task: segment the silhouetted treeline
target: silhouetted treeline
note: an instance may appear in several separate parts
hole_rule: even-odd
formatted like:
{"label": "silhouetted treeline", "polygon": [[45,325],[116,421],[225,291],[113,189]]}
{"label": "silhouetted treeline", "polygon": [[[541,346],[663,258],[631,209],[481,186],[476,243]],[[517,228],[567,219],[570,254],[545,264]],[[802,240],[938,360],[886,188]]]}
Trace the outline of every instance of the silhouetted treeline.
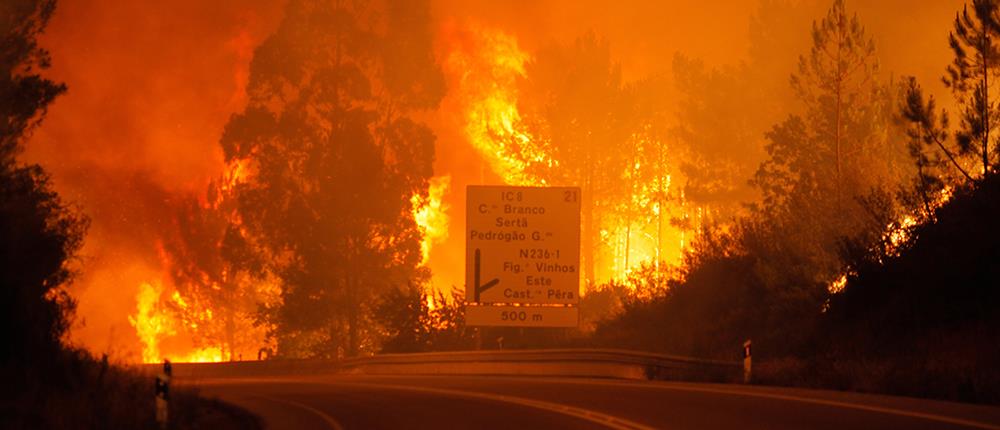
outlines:
{"label": "silhouetted treeline", "polygon": [[[74,301],[64,289],[74,276],[73,264],[87,228],[87,219],[53,192],[47,173],[40,166],[23,163],[17,159],[26,139],[42,120],[47,106],[67,88],[40,75],[49,65],[48,53],[36,44],[55,8],[55,1],[15,0],[0,4],[0,196],[0,333],[4,343],[0,351],[0,377],[4,382],[0,395],[0,428],[75,428],[150,427],[154,426],[151,403],[144,408],[134,404],[137,395],[145,395],[144,381],[93,359],[85,352],[65,348],[61,342],[73,319]],[[113,403],[134,406],[127,412],[112,408]]]}
{"label": "silhouetted treeline", "polygon": [[998,2],[975,0],[957,16],[951,42],[955,56],[944,77],[961,111],[954,131],[947,116],[912,78],[880,84],[874,45],[857,16],[848,12],[844,0],[835,0],[827,15],[813,25],[811,50],[802,56],[791,83],[803,111],[775,125],[766,135],[767,156],[751,182],[764,198],[735,220],[703,224],[679,274],[650,267],[626,282],[630,289],[613,284],[597,288],[596,295],[620,311],[597,322],[593,343],[726,359],[738,359],[742,340],[754,339],[756,379],[763,382],[863,390],[989,402],[997,401],[1000,320],[995,311],[1000,293],[1000,229],[1000,183],[998,179],[997,96],[987,91],[1000,68],[992,44],[1000,34]]}
{"label": "silhouetted treeline", "polygon": [[59,338],[67,331],[74,303],[62,288],[71,277],[70,260],[81,245],[86,220],[60,200],[49,184],[49,177],[40,166],[23,164],[16,159],[27,136],[39,124],[49,103],[66,90],[65,86],[46,79],[38,74],[48,66],[48,53],[37,46],[36,38],[43,30],[55,6],[53,1],[18,1],[5,4],[3,11],[3,44],[0,80],[0,238],[0,281],[3,297],[0,301],[3,339],[11,346],[0,351],[0,362],[28,363],[53,357],[60,348]]}
{"label": "silhouetted treeline", "polygon": [[843,292],[832,297],[815,342],[819,356],[832,362],[828,384],[842,388],[885,390],[900,394],[937,396],[967,401],[1000,402],[1000,371],[995,367],[1000,360],[1000,246],[1000,176],[993,173],[969,189],[960,189],[950,202],[935,211],[935,221],[918,226],[910,232],[911,238],[898,255],[858,254],[851,263],[851,273]]}
{"label": "silhouetted treeline", "polygon": [[[752,337],[764,355],[797,353],[805,346],[829,292],[829,288],[841,275],[844,263],[838,249],[845,239],[867,248],[879,241],[895,215],[906,209],[894,195],[911,181],[903,132],[894,119],[896,87],[880,80],[874,40],[840,0],[834,1],[827,15],[814,22],[811,49],[802,55],[790,81],[795,103],[784,107],[789,114],[763,135],[766,155],[749,181],[762,197],[749,205],[749,212],[732,221],[715,219],[704,222],[677,276],[672,276],[665,294],[627,305],[625,314],[598,328],[597,339],[612,342],[626,341],[635,346],[645,344],[677,352],[722,358],[735,356],[742,341]],[[707,127],[698,129],[705,139],[713,132]]]}
{"label": "silhouetted treeline", "polygon": [[[75,276],[77,256],[89,221],[76,207],[63,201],[52,189],[48,174],[38,165],[24,163],[18,159],[26,140],[44,118],[47,106],[67,88],[40,75],[49,67],[49,55],[37,42],[57,5],[54,0],[13,0],[0,3],[0,335],[0,379],[4,380],[0,394],[0,427],[17,429],[116,428],[158,428],[155,418],[152,379],[137,371],[110,364],[106,356],[98,360],[85,351],[64,345],[62,341],[73,321],[75,302],[65,289]],[[189,427],[210,409],[220,409],[205,402],[189,391],[177,390],[172,411],[173,427]]]}

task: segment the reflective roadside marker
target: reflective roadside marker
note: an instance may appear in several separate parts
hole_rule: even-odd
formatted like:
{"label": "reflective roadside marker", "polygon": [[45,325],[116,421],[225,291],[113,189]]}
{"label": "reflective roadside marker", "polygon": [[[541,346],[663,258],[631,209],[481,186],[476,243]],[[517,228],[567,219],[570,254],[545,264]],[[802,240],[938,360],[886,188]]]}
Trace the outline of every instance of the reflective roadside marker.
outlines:
{"label": "reflective roadside marker", "polygon": [[169,390],[170,381],[172,373],[172,367],[169,360],[164,360],[163,372],[156,377],[155,393],[156,415],[156,419],[161,429],[166,429],[168,421],[168,412]]}
{"label": "reflective roadside marker", "polygon": [[746,340],[743,345],[743,381],[745,384],[750,382],[751,378],[751,365],[752,367],[751,358],[751,340]]}

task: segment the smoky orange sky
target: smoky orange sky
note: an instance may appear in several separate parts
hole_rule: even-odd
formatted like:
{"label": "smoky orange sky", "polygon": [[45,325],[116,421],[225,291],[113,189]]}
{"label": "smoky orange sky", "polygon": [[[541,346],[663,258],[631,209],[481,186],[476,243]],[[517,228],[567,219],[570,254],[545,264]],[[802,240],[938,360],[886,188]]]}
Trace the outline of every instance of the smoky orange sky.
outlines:
{"label": "smoky orange sky", "polygon": [[[208,181],[223,173],[222,152],[217,142],[229,117],[243,108],[252,50],[280,23],[283,0],[198,0],[117,2],[96,0],[61,0],[42,42],[51,52],[53,66],[47,75],[68,85],[68,93],[57,100],[27,146],[26,160],[46,167],[63,198],[78,205],[93,220],[80,261],[80,276],[71,289],[79,301],[78,320],[71,333],[72,340],[96,352],[110,352],[124,358],[135,354],[138,340],[128,321],[139,285],[163,276],[157,246],[158,238],[171,233],[171,204],[184,197],[203,195]],[[762,57],[776,73],[773,80],[781,87],[808,46],[811,22],[823,16],[831,1],[618,1],[493,1],[439,0],[431,8],[438,33],[437,56],[444,59],[454,47],[454,30],[471,24],[511,34],[528,54],[550,43],[566,43],[590,30],[609,41],[613,58],[621,64],[626,81],[658,73],[668,76],[675,52],[704,60],[709,67],[739,63],[750,58],[752,26],[778,36],[779,44],[765,47]],[[950,58],[946,37],[962,0],[847,1],[876,41],[884,79],[913,74],[940,99],[948,100],[939,79]],[[463,283],[464,188],[467,184],[500,180],[483,169],[483,162],[466,139],[456,109],[461,94],[451,93],[427,119],[438,135],[435,175],[453,177],[446,199],[451,220],[449,239],[433,248],[429,265],[435,274],[433,285],[442,290]],[[780,22],[757,20],[761,7],[788,11]]]}

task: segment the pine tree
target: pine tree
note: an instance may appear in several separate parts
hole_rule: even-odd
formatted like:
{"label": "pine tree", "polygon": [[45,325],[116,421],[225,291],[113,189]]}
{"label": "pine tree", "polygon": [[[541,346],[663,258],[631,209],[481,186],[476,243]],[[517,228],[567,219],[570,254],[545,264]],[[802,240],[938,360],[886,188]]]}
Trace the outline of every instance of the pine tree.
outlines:
{"label": "pine tree", "polygon": [[934,196],[942,191],[949,184],[956,183],[958,178],[953,178],[953,172],[958,172],[967,180],[971,182],[972,178],[948,147],[948,117],[945,111],[937,112],[935,99],[931,96],[925,100],[922,89],[914,77],[908,77],[902,84],[901,116],[907,127],[906,132],[909,138],[908,147],[910,155],[917,170],[914,186],[915,193],[919,198],[925,217],[933,217]]}
{"label": "pine tree", "polygon": [[813,45],[808,55],[800,57],[798,73],[793,75],[791,83],[798,96],[806,105],[806,116],[812,126],[814,147],[824,160],[829,160],[833,169],[817,166],[819,174],[832,176],[831,185],[839,200],[843,197],[846,177],[859,174],[857,158],[866,150],[874,131],[866,127],[877,113],[875,103],[879,87],[875,79],[878,66],[873,39],[866,34],[856,15],[848,17],[844,0],[835,0],[826,17],[813,25],[812,34]]}
{"label": "pine tree", "polygon": [[973,0],[971,14],[967,4],[956,17],[954,23],[954,31],[950,34],[949,41],[954,57],[943,80],[952,91],[961,106],[960,127],[956,134],[956,142],[961,155],[974,155],[979,158],[984,176],[993,173],[991,158],[997,150],[999,136],[991,138],[991,134],[997,126],[1000,109],[995,95],[991,96],[992,79],[1000,72],[1000,44],[996,41],[1000,35],[1000,2],[993,0]]}
{"label": "pine tree", "polygon": [[878,80],[878,63],[872,38],[867,35],[857,16],[848,15],[844,0],[835,0],[824,18],[813,25],[812,46],[808,54],[800,58],[798,70],[792,77],[791,84],[804,108],[802,115],[792,115],[766,134],[768,159],[762,163],[752,181],[763,194],[763,204],[754,211],[778,232],[786,252],[810,257],[810,277],[821,283],[840,272],[842,265],[837,249],[844,238],[867,237],[868,229],[881,229],[886,226],[872,224],[873,219],[862,201],[872,193],[894,188],[907,177],[904,148],[894,146],[896,131],[890,117],[893,107],[891,93]]}

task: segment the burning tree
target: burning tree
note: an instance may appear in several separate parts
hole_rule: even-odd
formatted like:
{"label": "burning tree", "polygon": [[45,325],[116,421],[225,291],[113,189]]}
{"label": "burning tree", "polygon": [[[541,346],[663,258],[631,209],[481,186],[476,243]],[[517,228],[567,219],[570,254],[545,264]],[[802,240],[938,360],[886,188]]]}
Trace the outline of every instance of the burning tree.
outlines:
{"label": "burning tree", "polygon": [[264,347],[262,330],[253,328],[253,319],[258,303],[273,304],[275,300],[274,283],[264,266],[263,256],[256,252],[238,223],[233,200],[226,197],[239,178],[229,174],[229,181],[220,185],[214,181],[209,188],[209,197],[205,203],[193,198],[182,199],[177,209],[175,236],[162,239],[161,259],[176,290],[162,311],[177,315],[185,328],[189,330],[195,347],[202,347],[202,357],[209,348],[218,349],[217,359],[237,360],[241,351],[252,353]]}
{"label": "burning tree", "polygon": [[909,77],[902,85],[901,116],[907,128],[906,133],[909,138],[908,147],[916,172],[913,185],[912,206],[921,208],[923,219],[933,219],[933,211],[939,202],[938,196],[946,195],[949,188],[966,180],[972,181],[972,178],[964,167],[961,159],[948,148],[948,117],[946,112],[937,113],[935,98],[931,96],[925,100],[923,90],[913,77]]}
{"label": "burning tree", "polygon": [[551,185],[579,185],[582,192],[581,234],[583,278],[589,285],[596,281],[595,263],[602,230],[602,218],[615,207],[615,198],[623,195],[631,197],[632,193],[618,193],[628,163],[622,159],[635,155],[622,144],[629,141],[634,117],[630,115],[632,106],[629,94],[622,81],[620,67],[612,61],[608,43],[591,33],[566,46],[555,45],[541,51],[526,67],[526,78],[522,83],[520,105],[529,133],[551,162],[527,164],[529,171]]}
{"label": "burning tree", "polygon": [[281,279],[280,303],[263,308],[259,318],[272,326],[280,353],[290,355],[352,355],[374,347],[376,333],[369,330],[373,300],[387,290],[425,280],[428,274],[421,264],[421,232],[414,220],[412,195],[425,202],[434,156],[434,136],[427,127],[411,118],[412,112],[435,107],[443,94],[443,78],[433,58],[426,2],[385,2],[292,0],[279,29],[256,50],[251,67],[248,107],[229,121],[221,142],[227,161],[246,163],[249,174],[231,193],[240,232],[268,258],[268,268]]}
{"label": "burning tree", "polygon": [[856,16],[848,16],[843,0],[836,0],[823,20],[813,23],[811,51],[800,58],[798,72],[792,76],[792,87],[805,108],[804,115],[792,115],[768,132],[766,149],[769,157],[760,167],[753,180],[764,196],[757,214],[772,221],[776,231],[783,231],[780,241],[796,249],[792,254],[813,256],[808,280],[819,283],[839,272],[842,266],[837,251],[841,239],[864,236],[869,229],[885,230],[862,201],[871,193],[894,189],[909,177],[905,152],[896,141],[901,139],[891,120],[892,92],[878,81],[874,43]]}
{"label": "burning tree", "polygon": [[459,100],[467,138],[501,180],[512,185],[574,185],[583,188],[581,253],[583,280],[593,286],[602,279],[622,276],[645,261],[673,261],[680,249],[665,245],[679,231],[673,220],[684,217],[681,195],[670,185],[677,180],[672,175],[679,163],[676,151],[668,145],[669,133],[667,117],[672,107],[665,102],[665,80],[659,75],[626,84],[616,63],[612,60],[609,43],[590,33],[569,44],[554,44],[529,55],[518,46],[516,38],[499,31],[472,26],[456,33],[455,45],[445,63],[448,73],[456,78],[454,92]]}

